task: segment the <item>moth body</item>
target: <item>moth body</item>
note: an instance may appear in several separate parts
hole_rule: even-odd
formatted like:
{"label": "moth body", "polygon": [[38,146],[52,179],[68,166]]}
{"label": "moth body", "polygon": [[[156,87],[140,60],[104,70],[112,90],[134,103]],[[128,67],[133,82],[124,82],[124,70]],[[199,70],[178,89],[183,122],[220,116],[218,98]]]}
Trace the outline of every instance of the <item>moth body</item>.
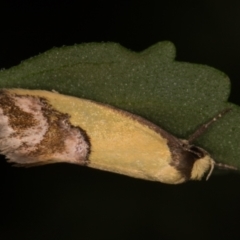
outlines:
{"label": "moth body", "polygon": [[30,166],[61,162],[68,162],[127,175],[133,177],[172,184],[176,184],[192,180],[200,180],[207,174],[212,172],[215,162],[205,150],[190,143],[186,140],[182,140],[175,137],[154,124],[138,116],[116,108],[89,100],[68,96],[53,92],[38,90],[12,89],[3,89],[0,93],[0,153],[6,155],[8,161],[21,166]]}

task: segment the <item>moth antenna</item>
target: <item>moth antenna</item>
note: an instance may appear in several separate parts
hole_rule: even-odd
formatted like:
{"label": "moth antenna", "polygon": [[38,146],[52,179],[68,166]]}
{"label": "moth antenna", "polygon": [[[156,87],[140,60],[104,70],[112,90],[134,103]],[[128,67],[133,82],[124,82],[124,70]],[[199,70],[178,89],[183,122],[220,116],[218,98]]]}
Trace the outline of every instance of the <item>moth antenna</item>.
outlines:
{"label": "moth antenna", "polygon": [[221,118],[226,114],[232,110],[233,109],[228,108],[223,110],[214,117],[208,122],[200,126],[193,134],[189,136],[188,141],[190,143],[192,143],[194,141],[206,131],[209,127],[211,125],[215,122]]}
{"label": "moth antenna", "polygon": [[221,163],[215,163],[215,164],[218,168],[232,170],[238,170],[238,168],[233,166]]}

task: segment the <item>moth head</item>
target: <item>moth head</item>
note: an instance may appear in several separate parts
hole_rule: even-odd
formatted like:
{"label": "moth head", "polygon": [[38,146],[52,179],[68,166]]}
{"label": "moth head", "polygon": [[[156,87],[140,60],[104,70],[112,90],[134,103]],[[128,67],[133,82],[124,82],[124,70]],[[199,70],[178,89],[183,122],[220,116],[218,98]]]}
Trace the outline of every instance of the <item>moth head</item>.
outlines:
{"label": "moth head", "polygon": [[211,158],[209,154],[207,154],[202,157],[196,160],[193,165],[190,178],[192,180],[201,180],[206,174],[207,172],[206,180],[208,180],[212,173],[214,169],[215,163],[215,161]]}
{"label": "moth head", "polygon": [[237,170],[237,168],[229,165],[218,163],[217,163],[213,160],[208,152],[201,148],[190,144],[194,141],[199,137],[215,122],[226,114],[232,110],[230,109],[224,109],[218,114],[214,117],[208,122],[199,127],[191,136],[189,136],[188,140],[183,140],[182,142],[187,145],[187,150],[191,152],[195,155],[195,157],[191,172],[190,179],[195,180],[200,180],[204,177],[206,173],[208,173],[206,179],[207,181],[211,175],[216,165],[219,168],[226,169]]}
{"label": "moth head", "polygon": [[181,139],[181,147],[182,145],[181,154],[181,159],[179,159],[178,163],[181,163],[177,165],[174,166],[184,175],[185,175],[185,180],[200,180],[206,176],[206,180],[210,177],[213,171],[216,164],[215,162],[207,151],[199,147],[189,143],[189,142],[190,141]]}
{"label": "moth head", "polygon": [[237,170],[237,168],[233,166],[221,163],[216,163],[213,159],[208,152],[201,148],[193,145],[189,147],[188,151],[192,152],[195,157],[190,176],[191,181],[192,180],[200,180],[204,177],[206,176],[206,180],[208,180],[210,177],[215,167],[226,170]]}

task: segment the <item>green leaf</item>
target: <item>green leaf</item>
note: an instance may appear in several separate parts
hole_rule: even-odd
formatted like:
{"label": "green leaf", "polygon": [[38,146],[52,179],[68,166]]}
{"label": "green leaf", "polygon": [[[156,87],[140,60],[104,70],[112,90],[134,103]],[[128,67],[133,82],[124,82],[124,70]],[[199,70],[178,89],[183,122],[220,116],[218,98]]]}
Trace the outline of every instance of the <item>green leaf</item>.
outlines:
{"label": "green leaf", "polygon": [[115,43],[91,43],[53,49],[23,62],[18,66],[0,72],[0,88],[17,88],[55,90],[60,93],[94,100],[115,106],[146,118],[178,137],[187,138],[196,128],[210,119],[223,109],[231,107],[232,111],[218,121],[198,140],[197,144],[207,150],[216,161],[240,167],[240,122],[239,107],[227,102],[230,90],[230,83],[228,77],[223,73],[213,68],[203,65],[175,61],[175,46],[169,42],[161,42],[139,53],[130,51]]}

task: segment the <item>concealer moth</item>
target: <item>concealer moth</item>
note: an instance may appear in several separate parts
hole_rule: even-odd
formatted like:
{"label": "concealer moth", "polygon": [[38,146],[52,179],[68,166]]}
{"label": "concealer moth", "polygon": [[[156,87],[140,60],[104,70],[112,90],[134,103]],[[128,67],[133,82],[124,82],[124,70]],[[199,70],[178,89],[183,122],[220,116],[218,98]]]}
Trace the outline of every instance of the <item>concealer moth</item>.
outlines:
{"label": "concealer moth", "polygon": [[229,111],[226,110],[201,127],[187,140],[178,139],[161,128],[141,117],[111,106],[88,100],[65,95],[54,92],[39,90],[13,89],[1,89],[0,94],[0,153],[6,155],[7,161],[19,166],[34,166],[52,163],[65,162],[86,166],[148,180],[171,184],[177,184],[192,180],[201,180],[206,174],[208,179],[213,170],[214,166],[235,169],[231,166],[216,163],[207,151],[191,143],[215,121]]}

